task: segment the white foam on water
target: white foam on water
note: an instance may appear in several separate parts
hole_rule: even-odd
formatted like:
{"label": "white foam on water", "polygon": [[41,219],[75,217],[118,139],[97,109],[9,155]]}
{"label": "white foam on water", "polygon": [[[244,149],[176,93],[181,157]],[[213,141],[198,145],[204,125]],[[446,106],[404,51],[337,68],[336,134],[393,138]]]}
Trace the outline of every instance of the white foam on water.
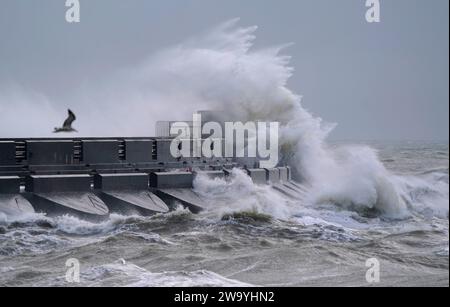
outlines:
{"label": "white foam on water", "polygon": [[[19,216],[5,216],[0,219],[0,226],[3,227],[0,237],[0,254],[6,255],[39,254],[43,254],[57,250],[63,250],[67,248],[79,247],[94,243],[99,242],[107,238],[130,230],[134,223],[145,218],[138,216],[124,216],[112,214],[109,219],[99,223],[89,222],[69,215],[65,215],[52,218],[47,217],[43,214],[32,213],[27,213]],[[140,235],[144,240],[169,244],[161,238],[156,234],[149,233]]]}
{"label": "white foam on water", "polygon": [[196,192],[213,205],[209,207],[209,210],[214,212],[221,216],[228,213],[232,213],[238,211],[249,211],[268,214],[281,219],[287,219],[291,217],[292,213],[292,204],[289,200],[278,193],[267,185],[255,185],[247,174],[243,170],[237,169],[233,169],[230,176],[227,180],[218,178],[212,179],[204,175],[196,176],[194,184]]}
{"label": "white foam on water", "polygon": [[59,217],[53,218],[56,225],[56,229],[66,234],[79,235],[89,235],[106,234],[118,229],[123,225],[126,224],[127,219],[134,218],[140,218],[138,217],[128,217],[120,215],[115,214],[111,214],[108,219],[99,223],[86,221],[69,215],[64,215]]}
{"label": "white foam on water", "polygon": [[87,269],[81,276],[81,280],[92,286],[110,285],[132,287],[249,287],[253,285],[224,277],[219,274],[207,270],[187,271],[173,271],[153,273],[132,263],[121,260],[110,264],[101,265]]}
{"label": "white foam on water", "polygon": [[401,196],[406,200],[409,205],[410,210],[425,216],[430,217],[436,216],[444,219],[448,219],[449,211],[449,194],[448,173],[443,175],[440,171],[414,176],[396,176],[395,178],[397,187]]}

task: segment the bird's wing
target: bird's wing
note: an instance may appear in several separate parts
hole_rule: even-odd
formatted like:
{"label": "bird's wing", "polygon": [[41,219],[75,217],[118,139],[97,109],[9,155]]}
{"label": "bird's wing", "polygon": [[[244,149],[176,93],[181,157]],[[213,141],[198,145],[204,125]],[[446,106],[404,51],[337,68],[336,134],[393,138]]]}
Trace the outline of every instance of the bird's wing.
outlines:
{"label": "bird's wing", "polygon": [[63,127],[66,128],[70,128],[72,124],[76,119],[76,117],[74,113],[69,109],[68,112],[68,117],[64,122]]}

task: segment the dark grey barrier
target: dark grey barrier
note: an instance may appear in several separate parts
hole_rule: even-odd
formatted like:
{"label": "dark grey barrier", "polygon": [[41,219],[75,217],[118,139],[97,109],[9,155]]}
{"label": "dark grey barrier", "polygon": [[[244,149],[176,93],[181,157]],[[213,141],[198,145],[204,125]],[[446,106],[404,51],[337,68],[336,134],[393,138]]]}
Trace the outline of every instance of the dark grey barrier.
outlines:
{"label": "dark grey barrier", "polygon": [[150,174],[150,187],[154,189],[155,194],[173,207],[175,204],[180,203],[189,208],[194,213],[198,212],[205,208],[205,202],[192,190],[193,184],[194,174],[190,172],[158,172]]}
{"label": "dark grey barrier", "polygon": [[160,189],[164,189],[193,188],[193,181],[194,175],[190,172],[156,172],[150,174],[150,187]]}
{"label": "dark grey barrier", "polygon": [[16,154],[15,143],[14,141],[0,141],[0,166],[3,165],[8,165],[8,166],[16,164],[15,155]]}
{"label": "dark grey barrier", "polygon": [[264,169],[247,169],[247,174],[251,177],[252,181],[256,184],[264,184],[267,182],[266,177],[266,170]]}
{"label": "dark grey barrier", "polygon": [[291,181],[292,179],[292,171],[291,167],[287,166],[286,168],[288,173],[288,181]]}
{"label": "dark grey barrier", "polygon": [[171,153],[170,148],[172,140],[170,139],[158,139],[156,142],[156,149],[157,157],[158,161],[162,162],[166,162],[177,161],[178,157],[174,157]]}
{"label": "dark grey barrier", "polygon": [[185,206],[189,208],[191,212],[197,213],[206,208],[207,206],[204,200],[197,195],[192,189],[180,188],[169,188],[167,189],[158,189],[155,193],[162,199],[169,204],[173,204],[180,203]]}
{"label": "dark grey barrier", "polygon": [[280,175],[280,180],[284,182],[290,181],[289,180],[288,169],[285,167],[279,167]]}
{"label": "dark grey barrier", "polygon": [[73,141],[69,140],[31,140],[27,142],[27,158],[28,164],[33,165],[54,165],[69,164],[73,164],[74,160],[73,153],[74,155],[74,146]]}
{"label": "dark grey barrier", "polygon": [[149,178],[148,174],[144,173],[120,173],[116,174],[96,174],[94,177],[94,188],[101,190],[147,190],[149,186]]}
{"label": "dark grey barrier", "polygon": [[16,176],[6,176],[4,177],[0,177],[0,194],[16,194],[20,193],[20,177]]}
{"label": "dark grey barrier", "polygon": [[154,161],[157,159],[157,155],[156,140],[148,139],[140,140],[130,139],[126,139],[125,142],[126,161],[130,163],[146,163]]}
{"label": "dark grey barrier", "polygon": [[149,186],[149,175],[145,173],[123,173],[121,174],[98,174],[94,176],[94,188],[97,190],[96,193],[107,205],[111,212],[117,212],[123,214],[133,214],[137,213],[143,215],[150,215],[159,212],[167,212],[170,210],[165,203],[157,196],[148,190]]}
{"label": "dark grey barrier", "polygon": [[84,164],[97,164],[119,163],[119,142],[116,140],[83,140],[82,144],[82,160]]}
{"label": "dark grey barrier", "polygon": [[27,177],[25,183],[26,183],[25,188],[26,192],[40,193],[63,192],[71,192],[86,191],[90,191],[91,187],[91,177],[88,175],[32,175]]}
{"label": "dark grey barrier", "polygon": [[109,214],[108,208],[101,199],[91,192],[91,177],[88,175],[60,175],[38,176],[34,175],[26,177],[26,185],[27,197],[32,204],[36,212],[44,212],[50,216],[56,216],[66,214],[76,216],[84,219],[95,220],[106,218]]}
{"label": "dark grey barrier", "polygon": [[279,183],[280,181],[280,170],[277,168],[271,168],[269,169],[265,169],[266,171],[266,180],[270,183]]}

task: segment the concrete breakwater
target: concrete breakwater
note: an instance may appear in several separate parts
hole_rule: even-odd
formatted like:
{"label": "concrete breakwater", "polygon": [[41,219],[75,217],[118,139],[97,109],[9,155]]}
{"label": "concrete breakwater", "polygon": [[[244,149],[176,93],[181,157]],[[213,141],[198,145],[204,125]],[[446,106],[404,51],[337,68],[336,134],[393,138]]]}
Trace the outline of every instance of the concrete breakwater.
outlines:
{"label": "concrete breakwater", "polygon": [[17,214],[27,212],[41,212],[51,215],[69,214],[91,220],[106,218],[111,212],[146,215],[167,212],[179,204],[187,207],[194,212],[199,212],[209,206],[193,189],[195,177],[199,175],[205,175],[211,178],[225,178],[233,168],[243,168],[255,184],[269,184],[278,192],[293,198],[300,197],[303,192],[301,186],[291,181],[291,173],[289,167],[281,167],[270,169],[258,168],[258,160],[241,160],[229,158],[185,158],[181,156],[175,158],[169,153],[171,139],[159,138],[88,138],[84,139],[0,139],[0,210],[9,214]]}

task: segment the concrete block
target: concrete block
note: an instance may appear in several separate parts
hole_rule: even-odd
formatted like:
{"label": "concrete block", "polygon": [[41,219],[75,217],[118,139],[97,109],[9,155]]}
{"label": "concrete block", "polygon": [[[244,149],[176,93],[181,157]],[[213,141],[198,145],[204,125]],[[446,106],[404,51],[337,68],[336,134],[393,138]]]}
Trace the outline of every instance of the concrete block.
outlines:
{"label": "concrete block", "polygon": [[280,172],[280,180],[284,182],[287,182],[289,178],[288,172],[288,168],[286,167],[280,167],[278,168]]}
{"label": "concrete block", "polygon": [[20,193],[20,177],[16,176],[3,176],[1,177],[0,178],[0,194],[16,194]]}
{"label": "concrete block", "polygon": [[118,141],[114,140],[83,140],[83,162],[86,164],[98,164],[119,163],[119,146]]}
{"label": "concrete block", "polygon": [[15,155],[15,142],[13,141],[0,141],[0,165],[14,165],[16,164]]}
{"label": "concrete block", "polygon": [[28,192],[40,193],[63,192],[71,192],[86,191],[90,191],[91,187],[91,177],[88,175],[31,175],[26,178],[26,185],[25,190]]}
{"label": "concrete block", "polygon": [[264,169],[247,169],[247,172],[250,177],[255,184],[263,184],[267,183],[266,176],[266,170]]}
{"label": "concrete block", "polygon": [[149,183],[149,178],[148,174],[144,173],[122,173],[118,174],[96,174],[94,177],[94,188],[104,190],[147,190]]}
{"label": "concrete block", "polygon": [[150,187],[155,188],[163,189],[182,188],[192,188],[193,182],[194,174],[190,172],[156,172],[150,174]]}
{"label": "concrete block", "polygon": [[287,166],[286,168],[288,172],[288,181],[291,181],[292,179],[292,171],[291,167]]}
{"label": "concrete block", "polygon": [[138,140],[128,139],[125,140],[126,148],[126,161],[130,163],[145,163],[155,161],[152,159],[153,151],[153,146],[154,140],[150,139],[146,140]]}
{"label": "concrete block", "polygon": [[[166,162],[177,161],[178,157],[173,157],[170,151],[170,147],[172,140],[173,139],[158,139],[157,141],[156,139],[157,145],[156,144],[157,150],[157,160],[161,162]],[[176,155],[180,155],[179,151]]]}
{"label": "concrete block", "polygon": [[62,140],[40,141],[36,141],[32,140],[27,142],[27,156],[28,164],[33,165],[54,165],[69,164],[73,164],[73,160],[74,146],[73,141],[69,140]]}
{"label": "concrete block", "polygon": [[266,178],[268,182],[273,183],[279,183],[280,181],[280,170],[276,168],[272,168],[268,169],[264,169],[266,170]]}

